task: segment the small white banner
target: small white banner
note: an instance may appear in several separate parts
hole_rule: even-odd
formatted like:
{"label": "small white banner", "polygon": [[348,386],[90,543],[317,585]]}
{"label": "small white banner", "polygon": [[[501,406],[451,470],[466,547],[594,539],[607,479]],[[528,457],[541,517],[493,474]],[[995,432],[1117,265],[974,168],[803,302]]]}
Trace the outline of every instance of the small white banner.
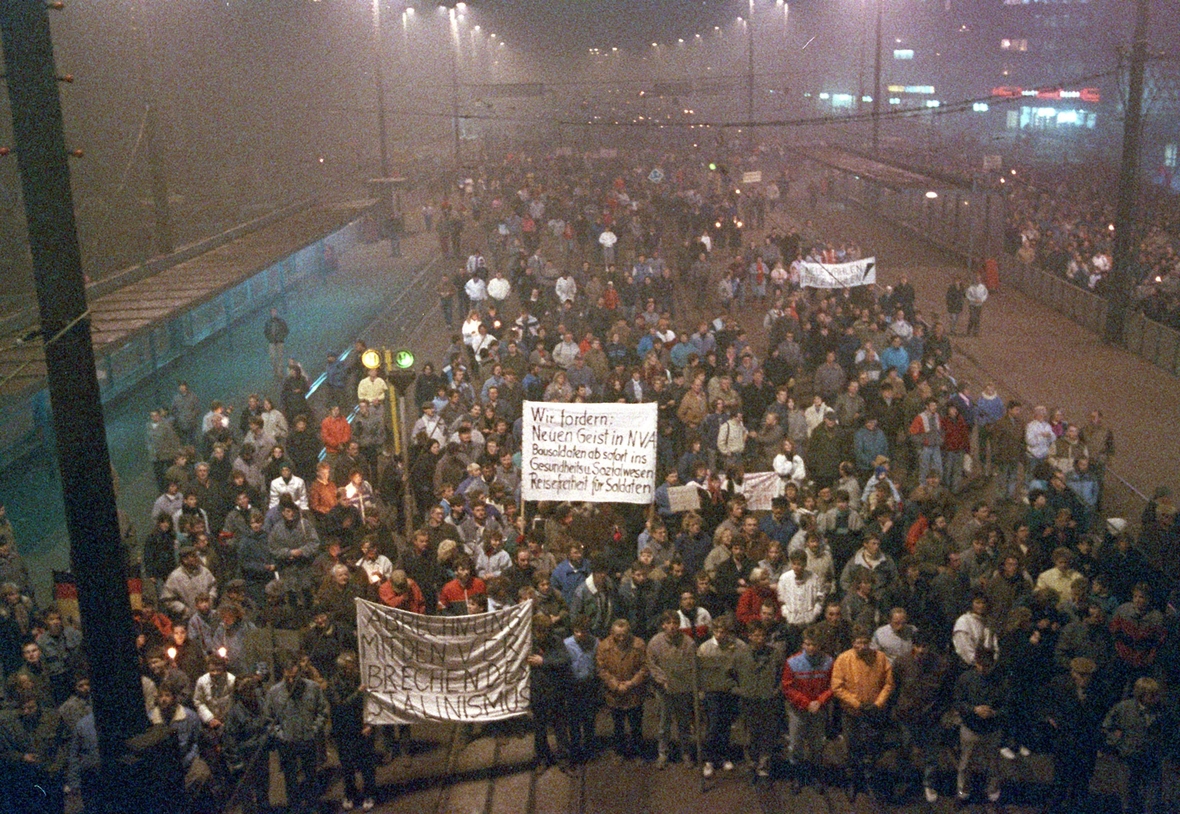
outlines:
{"label": "small white banner", "polygon": [[529,712],[529,669],[526,660],[531,648],[532,601],[486,614],[449,617],[415,614],[358,599],[358,637],[362,681],[367,687],[364,721],[372,725],[416,723],[430,721],[479,722],[501,720]]}
{"label": "small white banner", "polygon": [[698,486],[694,484],[668,487],[669,508],[672,512],[677,513],[700,510],[700,494]]}
{"label": "small white banner", "polygon": [[648,504],[653,500],[655,485],[658,407],[655,403],[635,404],[594,404],[525,402],[523,417],[522,465],[522,496],[524,500],[543,500],[609,502]]}
{"label": "small white banner", "polygon": [[[745,473],[741,484],[736,485],[735,491],[743,495],[747,500],[747,509],[751,511],[770,511],[773,498],[781,495],[782,487],[782,479],[774,471]],[[727,488],[727,483],[723,483],[723,488]]]}
{"label": "small white banner", "polygon": [[876,283],[875,256],[855,261],[837,264],[803,263],[800,272],[800,287],[833,289],[838,288],[846,288]]}

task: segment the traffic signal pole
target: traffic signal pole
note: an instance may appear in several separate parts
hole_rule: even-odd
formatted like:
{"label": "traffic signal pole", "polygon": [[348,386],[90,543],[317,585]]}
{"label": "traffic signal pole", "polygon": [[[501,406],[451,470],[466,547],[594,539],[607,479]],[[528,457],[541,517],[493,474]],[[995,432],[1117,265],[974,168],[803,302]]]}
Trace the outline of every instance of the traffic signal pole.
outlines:
{"label": "traffic signal pole", "polygon": [[[87,810],[156,812],[175,805],[177,788],[160,784],[159,774],[177,750],[159,742],[169,737],[167,727],[149,728],[140,679],[111,467],[107,446],[73,206],[67,154],[47,3],[42,0],[0,0],[0,28],[13,123],[14,147],[19,166],[38,304],[49,392],[70,544],[71,567],[76,580],[102,767],[102,801],[87,801]],[[143,759],[150,748],[152,760]]]}

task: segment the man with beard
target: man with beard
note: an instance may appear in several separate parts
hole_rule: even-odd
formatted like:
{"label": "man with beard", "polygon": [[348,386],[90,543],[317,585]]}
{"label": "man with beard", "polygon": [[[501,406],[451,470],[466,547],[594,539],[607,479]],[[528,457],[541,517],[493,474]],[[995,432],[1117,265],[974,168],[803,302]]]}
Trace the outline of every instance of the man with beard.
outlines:
{"label": "man with beard", "polygon": [[605,689],[605,699],[613,719],[613,742],[616,753],[623,759],[639,756],[641,750],[643,701],[649,672],[646,660],[646,649],[642,640],[633,635],[630,624],[624,619],[616,619],[610,627],[609,632],[597,649],[596,658],[597,673]]}

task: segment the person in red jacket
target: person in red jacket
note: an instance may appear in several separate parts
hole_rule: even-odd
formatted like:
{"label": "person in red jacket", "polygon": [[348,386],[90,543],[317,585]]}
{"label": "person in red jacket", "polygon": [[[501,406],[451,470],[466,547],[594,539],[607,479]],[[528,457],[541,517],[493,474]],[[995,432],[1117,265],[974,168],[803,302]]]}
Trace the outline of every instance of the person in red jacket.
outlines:
{"label": "person in red jacket", "polygon": [[963,463],[964,457],[970,450],[970,427],[956,404],[952,403],[947,406],[942,422],[943,432],[943,440],[942,455],[943,459],[942,480],[943,485],[954,493],[958,493],[964,479]]}
{"label": "person in red jacket", "polygon": [[438,608],[441,612],[457,615],[467,614],[467,600],[472,598],[486,595],[487,591],[486,585],[482,579],[473,576],[474,566],[470,558],[466,556],[459,556],[454,563],[456,577],[444,585],[439,594]]}
{"label": "person in red jacket", "polygon": [[736,610],[736,617],[743,630],[750,622],[761,619],[761,607],[763,602],[768,599],[773,600],[776,613],[773,621],[779,620],[777,591],[770,583],[769,575],[765,568],[757,567],[751,571],[749,579],[749,587],[742,592],[739,597]]}
{"label": "person in red jacket", "polygon": [[782,690],[787,701],[788,723],[788,760],[793,767],[797,767],[809,757],[811,763],[818,767],[824,743],[827,706],[832,697],[831,681],[833,662],[832,656],[821,651],[822,632],[813,625],[804,631],[802,650],[786,660],[782,677]]}
{"label": "person in red jacket", "polygon": [[412,613],[425,614],[426,610],[425,600],[422,591],[415,581],[407,577],[405,571],[399,569],[392,572],[388,579],[382,581],[378,587],[378,593],[381,603],[387,606],[404,610]]}

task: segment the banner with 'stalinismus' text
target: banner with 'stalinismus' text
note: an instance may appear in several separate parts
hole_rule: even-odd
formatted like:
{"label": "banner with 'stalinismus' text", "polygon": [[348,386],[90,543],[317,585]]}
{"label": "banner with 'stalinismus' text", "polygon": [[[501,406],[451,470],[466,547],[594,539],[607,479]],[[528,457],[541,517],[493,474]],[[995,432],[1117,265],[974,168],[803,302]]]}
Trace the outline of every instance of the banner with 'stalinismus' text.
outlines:
{"label": "banner with 'stalinismus' text", "polygon": [[419,723],[427,721],[482,722],[501,720],[529,712],[529,668],[526,660],[531,648],[532,601],[485,614],[460,616],[429,616],[416,614],[357,599],[361,681],[367,688],[364,719],[370,725]]}
{"label": "banner with 'stalinismus' text", "polygon": [[657,405],[653,403],[637,404],[524,402],[522,461],[522,495],[525,500],[616,502],[647,504],[652,501],[655,487],[657,432]]}
{"label": "banner with 'stalinismus' text", "polygon": [[876,283],[875,257],[871,257],[849,262],[836,264],[825,264],[810,262],[803,263],[800,272],[800,286],[804,287],[829,289],[846,288]]}

